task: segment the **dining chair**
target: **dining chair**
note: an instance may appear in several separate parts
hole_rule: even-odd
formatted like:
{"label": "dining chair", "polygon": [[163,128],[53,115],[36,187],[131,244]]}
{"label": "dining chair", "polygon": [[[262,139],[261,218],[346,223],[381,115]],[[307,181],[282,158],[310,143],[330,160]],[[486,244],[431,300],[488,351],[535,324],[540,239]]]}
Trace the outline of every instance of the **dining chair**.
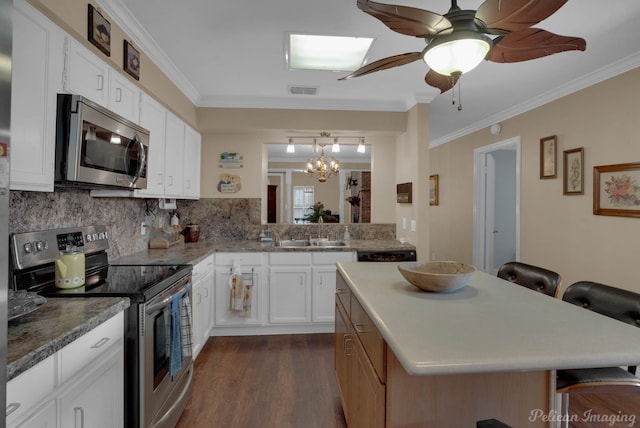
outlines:
{"label": "dining chair", "polygon": [[[561,396],[561,409],[564,421],[568,420],[569,393],[580,393],[640,391],[640,379],[636,375],[636,366],[629,366],[625,369],[621,367],[610,367],[556,370],[556,390]],[[588,281],[580,281],[569,286],[563,294],[562,300],[640,328],[640,294],[599,283]]]}
{"label": "dining chair", "polygon": [[540,267],[527,264],[520,262],[513,261],[505,263],[501,266],[497,274],[498,277],[525,287],[552,297],[557,297],[558,292],[561,281],[561,275],[553,271]]}

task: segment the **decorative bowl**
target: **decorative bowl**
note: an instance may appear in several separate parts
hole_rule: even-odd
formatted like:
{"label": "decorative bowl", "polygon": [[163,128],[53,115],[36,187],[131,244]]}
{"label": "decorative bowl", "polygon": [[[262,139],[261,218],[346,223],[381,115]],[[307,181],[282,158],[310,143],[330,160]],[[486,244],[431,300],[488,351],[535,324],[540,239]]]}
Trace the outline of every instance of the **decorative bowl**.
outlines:
{"label": "decorative bowl", "polygon": [[476,270],[475,266],[453,261],[435,261],[423,263],[411,262],[398,264],[398,269],[405,279],[413,285],[422,290],[436,292],[448,292],[460,289],[467,285]]}

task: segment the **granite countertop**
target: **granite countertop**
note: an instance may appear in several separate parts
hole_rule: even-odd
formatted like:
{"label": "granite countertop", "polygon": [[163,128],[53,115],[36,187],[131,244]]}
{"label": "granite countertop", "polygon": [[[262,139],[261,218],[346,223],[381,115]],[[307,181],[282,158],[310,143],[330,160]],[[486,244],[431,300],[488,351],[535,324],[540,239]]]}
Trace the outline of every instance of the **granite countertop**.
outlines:
{"label": "granite countertop", "polygon": [[38,309],[9,322],[7,336],[7,380],[10,380],[37,364],[94,328],[129,307],[129,299],[120,297],[98,297],[94,298],[50,298]]}
{"label": "granite countertop", "polygon": [[257,241],[232,241],[220,242],[207,240],[191,243],[178,244],[167,249],[150,249],[127,256],[121,257],[111,263],[124,264],[130,263],[135,264],[167,264],[195,264],[215,252],[327,252],[331,251],[348,252],[363,250],[415,250],[415,246],[395,240],[386,240],[369,239],[365,240],[350,240],[348,246],[340,247],[276,247],[272,243],[261,243]]}
{"label": "granite countertop", "polygon": [[475,273],[467,286],[452,293],[433,293],[420,290],[406,281],[397,270],[397,263],[338,263],[338,270],[406,371],[411,375],[424,375],[539,370],[616,366],[625,366],[640,361],[640,329],[568,303],[519,286],[479,271]]}

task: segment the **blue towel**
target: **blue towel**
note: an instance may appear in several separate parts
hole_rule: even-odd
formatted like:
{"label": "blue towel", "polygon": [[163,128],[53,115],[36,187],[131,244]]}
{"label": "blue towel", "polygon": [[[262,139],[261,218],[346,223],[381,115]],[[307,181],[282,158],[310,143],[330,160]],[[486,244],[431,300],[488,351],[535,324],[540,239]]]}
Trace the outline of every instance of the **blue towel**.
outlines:
{"label": "blue towel", "polygon": [[180,311],[180,305],[181,297],[180,293],[177,293],[172,296],[171,311],[170,334],[170,347],[169,366],[170,375],[174,375],[176,373],[182,368],[183,364],[182,333]]}

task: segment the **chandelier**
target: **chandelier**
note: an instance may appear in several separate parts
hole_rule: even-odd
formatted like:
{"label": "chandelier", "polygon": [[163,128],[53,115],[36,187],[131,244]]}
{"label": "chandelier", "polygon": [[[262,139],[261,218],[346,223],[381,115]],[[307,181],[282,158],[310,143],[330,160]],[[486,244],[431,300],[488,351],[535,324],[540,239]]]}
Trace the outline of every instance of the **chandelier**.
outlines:
{"label": "chandelier", "polygon": [[326,182],[327,179],[333,176],[338,174],[339,170],[339,162],[335,157],[331,157],[330,161],[328,163],[325,159],[324,150],[324,145],[321,145],[321,154],[314,162],[311,158],[307,160],[307,167],[306,172],[317,178],[319,182]]}

